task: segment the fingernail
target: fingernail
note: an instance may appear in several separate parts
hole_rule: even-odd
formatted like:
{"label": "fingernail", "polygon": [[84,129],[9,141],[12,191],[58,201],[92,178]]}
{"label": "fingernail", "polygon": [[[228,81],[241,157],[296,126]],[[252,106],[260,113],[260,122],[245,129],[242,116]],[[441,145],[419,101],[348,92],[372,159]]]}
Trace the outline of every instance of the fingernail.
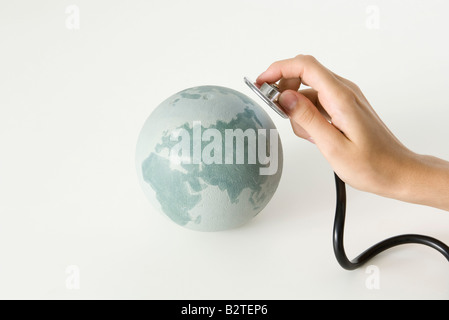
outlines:
{"label": "fingernail", "polygon": [[279,98],[279,104],[288,112],[289,112],[293,111],[296,106],[298,102],[298,98],[297,97],[294,93],[289,91],[286,91],[282,93]]}

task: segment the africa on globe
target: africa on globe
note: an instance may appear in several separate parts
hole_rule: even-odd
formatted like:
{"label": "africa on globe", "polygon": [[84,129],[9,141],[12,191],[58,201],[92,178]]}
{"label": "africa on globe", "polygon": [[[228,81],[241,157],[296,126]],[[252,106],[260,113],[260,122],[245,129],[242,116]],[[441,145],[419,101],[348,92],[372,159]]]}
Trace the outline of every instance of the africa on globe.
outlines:
{"label": "africa on globe", "polygon": [[248,222],[266,206],[273,196],[279,184],[282,173],[283,158],[281,141],[275,126],[269,116],[259,105],[242,93],[228,88],[216,86],[200,86],[181,91],[168,98],[155,109],[144,124],[138,139],[136,151],[136,167],[140,183],[145,194],[151,203],[162,213],[179,225],[198,231],[220,231],[238,227]]}

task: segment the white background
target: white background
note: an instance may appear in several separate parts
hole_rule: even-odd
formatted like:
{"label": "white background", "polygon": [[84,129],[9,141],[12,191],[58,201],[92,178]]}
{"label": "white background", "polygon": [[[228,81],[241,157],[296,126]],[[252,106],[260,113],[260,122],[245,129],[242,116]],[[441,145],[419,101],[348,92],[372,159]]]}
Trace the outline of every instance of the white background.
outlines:
{"label": "white background", "polygon": [[[313,145],[294,136],[288,122],[269,111],[279,130],[284,148],[284,173],[278,190],[270,203],[250,224],[235,230],[218,233],[199,233],[179,227],[154,210],[140,189],[134,165],[135,144],[143,122],[160,102],[179,90],[198,85],[222,85],[241,91],[257,101],[242,79],[245,75],[254,79],[273,62],[301,53],[312,54],[333,71],[357,83],[385,122],[404,144],[415,151],[449,159],[448,126],[449,49],[447,39],[449,3],[443,0],[401,1],[397,0],[293,1],[228,0],[224,1],[86,1],[0,1],[0,298],[58,299],[449,299],[449,264],[438,252],[426,247],[409,245],[389,250],[369,263],[377,267],[380,287],[370,289],[366,267],[348,273],[336,263],[332,248],[332,230],[335,200],[332,170]],[[384,238],[403,233],[423,233],[449,243],[449,213],[366,194],[348,188],[347,254],[352,257]],[[72,15],[65,12],[70,4],[79,9],[79,29],[73,29]],[[373,29],[371,5],[379,11],[378,28]],[[73,270],[79,270],[79,288],[73,287]]]}

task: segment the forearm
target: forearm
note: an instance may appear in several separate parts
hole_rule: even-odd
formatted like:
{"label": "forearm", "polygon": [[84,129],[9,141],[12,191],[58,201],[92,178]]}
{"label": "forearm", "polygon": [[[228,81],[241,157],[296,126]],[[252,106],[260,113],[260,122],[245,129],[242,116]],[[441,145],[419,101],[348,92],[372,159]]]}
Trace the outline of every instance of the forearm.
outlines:
{"label": "forearm", "polygon": [[443,160],[432,156],[414,154],[413,158],[409,165],[405,167],[404,174],[401,182],[402,188],[399,188],[400,192],[396,198],[407,202],[429,206],[449,211],[449,162]]}

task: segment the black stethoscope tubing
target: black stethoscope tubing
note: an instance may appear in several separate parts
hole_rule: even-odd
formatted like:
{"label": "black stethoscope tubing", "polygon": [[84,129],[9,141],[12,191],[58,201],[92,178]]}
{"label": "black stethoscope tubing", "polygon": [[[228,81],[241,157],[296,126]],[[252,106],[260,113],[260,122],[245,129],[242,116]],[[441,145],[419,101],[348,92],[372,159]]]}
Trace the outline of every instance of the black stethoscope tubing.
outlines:
{"label": "black stethoscope tubing", "polygon": [[389,238],[378,243],[369,248],[351,261],[347,256],[344,247],[344,229],[346,214],[346,190],[345,183],[334,173],[335,178],[337,199],[336,200],[336,208],[333,232],[333,245],[336,258],[341,267],[347,270],[355,270],[382,252],[393,247],[405,244],[420,244],[428,246],[438,251],[449,261],[449,248],[447,245],[440,241],[431,237],[415,234],[409,234],[401,235]]}

